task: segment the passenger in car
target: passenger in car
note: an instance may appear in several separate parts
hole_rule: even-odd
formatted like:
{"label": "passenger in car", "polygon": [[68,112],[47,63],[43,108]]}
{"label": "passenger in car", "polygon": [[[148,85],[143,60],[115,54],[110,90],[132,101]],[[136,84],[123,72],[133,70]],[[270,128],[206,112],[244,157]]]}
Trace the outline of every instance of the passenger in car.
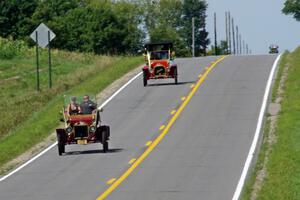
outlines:
{"label": "passenger in car", "polygon": [[70,99],[70,103],[67,108],[68,114],[71,115],[76,115],[80,113],[81,113],[81,109],[78,103],[77,102],[76,97],[71,97]]}
{"label": "passenger in car", "polygon": [[92,114],[94,110],[95,111],[97,108],[97,104],[90,100],[88,95],[85,95],[83,98],[83,103],[82,101],[80,105],[82,113],[83,114]]}

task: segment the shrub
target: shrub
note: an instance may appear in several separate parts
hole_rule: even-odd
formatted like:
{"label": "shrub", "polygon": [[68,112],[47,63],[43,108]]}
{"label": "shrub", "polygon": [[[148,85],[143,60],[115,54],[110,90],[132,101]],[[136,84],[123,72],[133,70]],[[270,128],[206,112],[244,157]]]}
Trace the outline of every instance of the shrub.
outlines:
{"label": "shrub", "polygon": [[24,42],[22,41],[13,41],[9,39],[6,39],[0,38],[0,58],[3,59],[12,59],[12,58],[21,54],[24,53],[25,50],[28,49],[28,48]]}

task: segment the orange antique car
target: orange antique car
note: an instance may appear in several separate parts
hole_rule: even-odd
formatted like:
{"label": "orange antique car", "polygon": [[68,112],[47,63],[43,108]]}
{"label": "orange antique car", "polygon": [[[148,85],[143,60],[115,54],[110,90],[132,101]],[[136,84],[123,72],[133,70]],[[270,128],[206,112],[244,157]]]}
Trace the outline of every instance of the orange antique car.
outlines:
{"label": "orange antique car", "polygon": [[145,48],[144,57],[147,62],[145,66],[143,68],[143,82],[144,86],[147,86],[148,80],[151,79],[163,79],[170,78],[174,79],[176,85],[178,82],[178,71],[177,66],[174,62],[174,59],[172,55],[174,54],[173,50],[173,46],[172,42],[159,42],[157,43],[149,43],[145,44]]}

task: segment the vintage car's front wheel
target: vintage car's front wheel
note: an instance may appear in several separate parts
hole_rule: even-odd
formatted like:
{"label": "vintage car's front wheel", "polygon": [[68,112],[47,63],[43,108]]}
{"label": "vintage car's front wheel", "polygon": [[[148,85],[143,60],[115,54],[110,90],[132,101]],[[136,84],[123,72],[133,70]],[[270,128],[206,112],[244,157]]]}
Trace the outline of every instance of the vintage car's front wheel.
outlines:
{"label": "vintage car's front wheel", "polygon": [[101,139],[103,147],[103,151],[105,154],[108,150],[108,141],[110,134],[110,127],[108,126],[103,126],[103,128],[101,136],[102,137]]}
{"label": "vintage car's front wheel", "polygon": [[65,144],[58,143],[58,151],[60,157],[64,152],[65,154]]}
{"label": "vintage car's front wheel", "polygon": [[174,71],[174,77],[175,83],[177,86],[178,82],[178,77],[177,68],[175,68]]}
{"label": "vintage car's front wheel", "polygon": [[65,154],[65,145],[67,138],[66,132],[65,129],[56,129],[57,137],[57,139],[58,153],[60,157],[64,152]]}

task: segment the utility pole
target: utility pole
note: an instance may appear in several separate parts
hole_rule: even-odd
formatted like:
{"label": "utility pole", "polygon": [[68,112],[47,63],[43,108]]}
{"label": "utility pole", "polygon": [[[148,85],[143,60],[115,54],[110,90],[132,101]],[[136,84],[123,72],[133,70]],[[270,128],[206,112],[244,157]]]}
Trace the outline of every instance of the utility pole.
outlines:
{"label": "utility pole", "polygon": [[242,52],[242,37],[240,33],[239,38],[239,45],[240,45],[239,49],[240,51],[239,53],[241,56]]}
{"label": "utility pole", "polygon": [[236,54],[239,54],[239,30],[237,25],[236,28]]}
{"label": "utility pole", "polygon": [[231,41],[231,19],[230,12],[228,12],[228,35],[229,39],[228,37],[229,41],[229,46],[230,54],[232,54]]}
{"label": "utility pole", "polygon": [[192,56],[195,57],[195,31],[194,20],[194,16],[192,19]]}
{"label": "utility pole", "polygon": [[218,49],[217,44],[217,30],[216,19],[217,21],[216,17],[216,13],[214,13],[214,26],[215,40],[215,54],[217,57],[218,54],[218,52],[217,47]]}
{"label": "utility pole", "polygon": [[248,56],[249,53],[248,44],[246,44],[246,53]]}
{"label": "utility pole", "polygon": [[245,41],[243,39],[243,54],[245,54]]}
{"label": "utility pole", "polygon": [[229,47],[228,32],[228,14],[226,10],[225,14],[225,18],[226,32],[226,45],[227,45],[226,49],[226,53],[227,55],[229,51]]}
{"label": "utility pole", "polygon": [[235,36],[234,27],[235,29],[234,24],[234,20],[232,17],[232,30],[233,38],[232,36],[233,40],[233,54],[236,54],[236,50],[235,41]]}

